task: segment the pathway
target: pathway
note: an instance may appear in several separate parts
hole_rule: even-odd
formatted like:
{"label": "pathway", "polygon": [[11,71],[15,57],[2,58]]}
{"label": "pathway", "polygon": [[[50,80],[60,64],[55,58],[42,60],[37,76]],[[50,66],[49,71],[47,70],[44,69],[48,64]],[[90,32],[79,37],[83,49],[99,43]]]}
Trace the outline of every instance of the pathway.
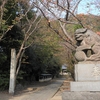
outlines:
{"label": "pathway", "polygon": [[9,96],[11,97],[8,96],[8,99],[6,95],[4,98],[4,95],[2,99],[2,93],[0,96],[0,100],[50,100],[58,90],[59,88],[62,84],[65,79],[66,78],[60,78],[58,79],[57,79],[46,86],[44,86],[40,89],[39,90],[34,92],[35,91],[26,93],[19,95],[21,94],[17,95],[16,95],[13,97]]}

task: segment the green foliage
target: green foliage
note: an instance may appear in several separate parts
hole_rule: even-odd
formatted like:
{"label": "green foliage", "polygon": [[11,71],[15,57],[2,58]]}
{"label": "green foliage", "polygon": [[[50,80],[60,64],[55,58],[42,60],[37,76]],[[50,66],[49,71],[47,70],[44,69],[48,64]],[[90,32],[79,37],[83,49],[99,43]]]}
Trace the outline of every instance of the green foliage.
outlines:
{"label": "green foliage", "polygon": [[23,66],[21,70],[24,70],[22,71],[26,72],[25,77],[27,74],[27,77],[30,77],[30,80],[32,76],[35,76],[36,77],[43,73],[50,73],[54,75],[58,75],[59,74],[61,65],[59,59],[58,59],[54,56],[53,52],[49,46],[50,45],[42,45],[34,44],[34,45],[28,48],[27,47],[25,54],[27,58],[26,61],[27,62],[29,63],[25,66],[27,67]]}
{"label": "green foliage", "polygon": [[97,31],[100,31],[100,26],[97,26],[95,27]]}
{"label": "green foliage", "polygon": [[3,74],[2,71],[0,71],[0,90],[3,90],[8,88],[9,84],[9,76],[8,71],[3,71]]}
{"label": "green foliage", "polygon": [[32,10],[31,10],[27,13],[28,19],[30,19],[34,17],[34,14]]}
{"label": "green foliage", "polygon": [[0,7],[2,5],[2,1],[0,1]]}
{"label": "green foliage", "polygon": [[[31,66],[33,66],[33,70],[35,70],[35,71],[39,69],[41,66],[41,72],[43,72],[46,68],[48,64],[48,62],[51,58],[52,54],[52,52],[49,48],[48,46],[42,45],[34,45],[34,46],[27,49],[26,52],[27,56],[29,57],[28,60],[29,61]],[[27,55],[27,53],[28,53],[28,54]]]}
{"label": "green foliage", "polygon": [[4,41],[2,41],[1,40],[0,45],[3,50],[3,52],[8,53],[6,52],[12,48],[16,48],[17,51],[20,46],[23,39],[23,34],[18,26],[14,26],[10,31],[8,31],[4,38]]}
{"label": "green foliage", "polygon": [[11,30],[11,28],[14,27],[12,26],[16,24],[13,22],[16,22],[16,18],[17,16],[16,12],[18,11],[18,6],[16,0],[7,0],[7,2],[5,4],[3,9],[4,9],[2,13],[3,13],[3,14],[2,18],[0,15],[1,19],[0,17],[1,21],[0,19],[0,35],[5,34],[5,33],[7,30]]}
{"label": "green foliage", "polygon": [[0,67],[2,64],[3,63],[6,61],[7,57],[4,53],[1,52],[0,55]]}
{"label": "green foliage", "polygon": [[57,57],[53,57],[49,60],[48,65],[48,66],[46,70],[46,71],[54,76],[58,76],[61,70],[61,66],[60,59],[55,58]]}
{"label": "green foliage", "polygon": [[81,28],[83,27],[79,24],[75,25],[74,25],[73,29],[74,27],[74,31],[75,31],[80,28]]}
{"label": "green foliage", "polygon": [[12,19],[13,21],[16,17],[16,12],[18,11],[18,7],[16,1],[17,0],[8,0],[6,4],[5,3],[5,8],[4,12],[3,21],[4,19],[6,23],[4,24],[11,25],[12,23]]}
{"label": "green foliage", "polygon": [[0,76],[0,85],[1,89],[5,89],[8,88],[9,82],[9,75],[8,75],[10,68],[10,60],[11,56],[10,58],[11,54],[11,48],[15,48],[17,51],[18,52],[20,46],[23,39],[23,34],[18,26],[14,26],[10,31],[9,30],[3,39],[4,39],[4,40],[0,42],[0,71],[1,69]]}

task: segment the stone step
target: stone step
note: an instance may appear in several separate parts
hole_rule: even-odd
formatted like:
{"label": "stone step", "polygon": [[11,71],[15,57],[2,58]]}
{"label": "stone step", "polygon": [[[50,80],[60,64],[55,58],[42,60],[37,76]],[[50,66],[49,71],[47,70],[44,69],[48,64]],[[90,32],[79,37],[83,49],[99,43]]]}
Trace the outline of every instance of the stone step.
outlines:
{"label": "stone step", "polygon": [[60,96],[54,96],[54,97],[49,100],[62,100],[62,97]]}
{"label": "stone step", "polygon": [[65,89],[69,88],[69,86],[62,86],[59,88]]}
{"label": "stone step", "polygon": [[98,92],[63,92],[62,95],[62,100],[100,100],[100,93]]}
{"label": "stone step", "polygon": [[86,91],[97,91],[95,92],[99,91],[100,93],[100,81],[96,81],[94,82],[71,82],[71,91],[83,91],[81,92]]}
{"label": "stone step", "polygon": [[74,78],[70,77],[66,80],[71,81],[73,81],[73,79]]}
{"label": "stone step", "polygon": [[62,85],[65,86],[70,86],[70,81],[64,81]]}
{"label": "stone step", "polygon": [[61,88],[60,86],[60,91],[66,91],[66,90],[70,91],[70,87],[68,86],[62,86]]}

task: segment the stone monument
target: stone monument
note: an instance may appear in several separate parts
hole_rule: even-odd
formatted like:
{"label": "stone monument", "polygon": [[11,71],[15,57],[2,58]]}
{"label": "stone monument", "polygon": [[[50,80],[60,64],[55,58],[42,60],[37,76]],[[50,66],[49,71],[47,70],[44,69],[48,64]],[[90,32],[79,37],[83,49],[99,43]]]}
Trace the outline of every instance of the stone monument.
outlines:
{"label": "stone monument", "polygon": [[78,64],[75,65],[75,82],[71,82],[71,91],[100,91],[100,36],[98,35],[94,32],[88,29],[84,28],[80,29],[77,29],[75,33],[75,38],[77,42],[77,46],[75,56],[78,61]]}

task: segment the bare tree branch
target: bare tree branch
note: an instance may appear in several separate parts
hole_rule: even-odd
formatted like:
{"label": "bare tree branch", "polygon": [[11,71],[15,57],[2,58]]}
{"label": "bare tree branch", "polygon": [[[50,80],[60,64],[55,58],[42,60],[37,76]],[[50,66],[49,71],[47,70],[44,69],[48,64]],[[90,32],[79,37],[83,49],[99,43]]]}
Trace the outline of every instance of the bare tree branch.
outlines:
{"label": "bare tree branch", "polygon": [[21,54],[19,60],[18,66],[16,70],[16,78],[17,76],[21,66],[21,62],[23,55],[25,51],[25,49],[24,49]]}
{"label": "bare tree branch", "polygon": [[73,42],[73,39],[70,37],[65,28],[65,22],[62,26],[62,23],[59,21],[61,27],[63,31],[70,41]]}
{"label": "bare tree branch", "polygon": [[72,12],[74,13],[77,8],[79,4],[82,0],[79,0],[75,6]]}

